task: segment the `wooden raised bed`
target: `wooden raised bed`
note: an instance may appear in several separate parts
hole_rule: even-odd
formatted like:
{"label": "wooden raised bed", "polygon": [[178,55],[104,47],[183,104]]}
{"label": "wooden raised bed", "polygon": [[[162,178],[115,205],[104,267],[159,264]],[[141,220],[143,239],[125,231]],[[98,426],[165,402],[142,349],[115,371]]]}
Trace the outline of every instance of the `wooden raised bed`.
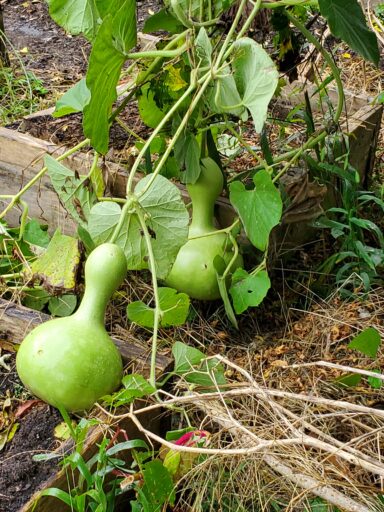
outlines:
{"label": "wooden raised bed", "polygon": [[[58,156],[64,152],[66,148],[60,148],[54,144],[22,133],[0,127],[0,194],[15,194],[42,169],[44,155]],[[373,166],[383,107],[370,104],[371,99],[365,96],[346,93],[345,109],[346,113],[342,125],[343,132],[349,134],[350,148],[349,162],[359,171],[363,183]],[[303,188],[303,183],[310,181],[305,170],[299,168],[297,173],[290,174],[281,181],[291,199],[291,206],[285,213],[279,227],[275,231],[274,246],[283,244],[289,247],[299,246],[312,230],[307,231],[302,228],[322,212],[321,204],[326,194],[324,187],[307,185]],[[63,233],[71,234],[76,227],[61,205],[47,175],[24,195],[24,200],[29,204],[29,215],[49,225],[51,230],[60,227]],[[124,197],[127,177],[127,171],[117,164],[106,161],[109,178],[108,187],[114,197]],[[296,105],[303,102],[303,94],[300,83],[293,83],[283,89],[281,105]],[[67,159],[64,164],[82,174],[87,174],[91,164],[90,154],[80,153]],[[235,214],[227,198],[220,198],[217,204],[217,219],[221,227],[229,225]],[[20,214],[16,208],[6,217],[10,225],[18,225]],[[316,99],[312,99],[311,104],[314,113],[321,111],[321,106]],[[330,99],[335,105],[337,101],[337,92],[330,90]],[[6,205],[6,201],[0,199],[0,212]],[[188,196],[184,187],[180,187],[183,196],[188,200]],[[40,114],[33,114],[35,119]]]}
{"label": "wooden raised bed", "polygon": [[[48,315],[0,299],[0,338],[13,343],[21,343],[25,336],[37,325],[50,319]],[[67,490],[68,482],[67,476],[62,469],[42,484],[40,489],[35,492],[27,503],[18,512],[62,512],[69,510],[64,504],[55,498],[43,497],[35,504],[41,490],[51,487],[56,487]],[[114,342],[119,349],[123,359],[124,365],[139,373],[144,375],[148,374],[150,354],[147,349],[130,341],[113,338]],[[83,455],[85,460],[90,459],[97,450],[97,446],[106,430],[106,426],[112,422],[102,414],[95,411],[95,415],[100,419],[101,424],[90,429],[84,446]],[[160,421],[158,412],[154,414],[148,414],[141,416],[141,421],[154,432],[160,433]],[[142,433],[127,419],[119,422],[119,427],[127,432],[129,439],[142,438]],[[165,356],[157,355],[157,372],[159,376],[163,374],[171,368],[171,360]],[[68,440],[57,449],[59,453],[70,452],[73,445],[72,440]],[[121,458],[125,458],[123,453]]]}

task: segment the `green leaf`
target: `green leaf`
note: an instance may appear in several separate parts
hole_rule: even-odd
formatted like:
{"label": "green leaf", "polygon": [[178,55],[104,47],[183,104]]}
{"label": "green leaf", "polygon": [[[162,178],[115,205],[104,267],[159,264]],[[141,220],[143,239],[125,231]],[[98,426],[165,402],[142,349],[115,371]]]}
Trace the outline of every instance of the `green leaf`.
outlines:
{"label": "green leaf", "polygon": [[232,285],[230,289],[230,294],[233,301],[234,308],[237,314],[241,314],[249,307],[256,307],[263,301],[267,293],[270,288],[271,284],[268,274],[265,270],[260,271],[255,275],[251,275],[241,268],[237,268],[232,277]]}
{"label": "green leaf", "polygon": [[51,180],[52,184],[62,203],[78,225],[86,228],[88,218],[92,207],[97,201],[96,195],[90,182],[87,177],[82,177],[76,176],[74,172],[55,160],[50,155],[45,155],[45,164],[48,169],[48,174]]}
{"label": "green leaf", "polygon": [[[147,218],[146,222],[152,236],[152,245],[156,262],[157,277],[162,279],[167,276],[175,260],[180,247],[186,243],[188,235],[189,223],[189,215],[178,187],[162,176],[157,176],[149,189],[140,199],[140,206],[144,211]],[[141,231],[141,227],[137,218],[133,213],[130,223],[124,226],[117,240],[118,244],[124,249],[127,256],[128,266],[132,261],[132,269],[139,269],[148,268],[148,252]],[[136,194],[143,190],[147,183],[153,178],[151,174],[139,181],[135,189]]]}
{"label": "green leaf", "polygon": [[346,387],[355,387],[360,383],[362,379],[362,375],[357,374],[353,373],[353,374],[344,375],[340,377],[339,377],[335,380],[335,384]]}
{"label": "green leaf", "polygon": [[[151,235],[152,248],[155,256],[157,277],[162,279],[167,276],[181,246],[185,244],[188,236],[189,218],[188,212],[182,199],[179,189],[167,179],[162,176],[157,176],[149,190],[140,197],[139,204],[135,207],[141,209],[145,215],[147,225]],[[127,265],[129,270],[139,270],[148,268],[148,252],[141,225],[134,209],[127,212],[118,234],[115,242],[124,250],[127,258]],[[88,230],[94,242],[99,245],[109,240],[120,219],[121,211],[119,206],[112,202],[103,202],[94,206],[90,215]],[[152,178],[151,174],[141,179],[135,189],[135,193],[139,193]]]}
{"label": "green leaf", "polygon": [[164,117],[165,113],[160,109],[155,100],[155,94],[150,85],[150,83],[146,83],[140,88],[140,92],[138,95],[138,105],[140,116],[142,120],[148,127],[152,128],[156,128],[159,123],[161,122]]}
{"label": "green leaf", "polygon": [[[160,327],[166,327],[182,325],[184,324],[188,316],[190,304],[190,300],[187,294],[183,293],[177,293],[177,291],[171,288],[159,288],[158,291],[161,309],[160,318]],[[129,320],[143,327],[154,328],[154,323],[155,309],[148,306],[142,301],[131,302],[127,307],[127,315]]]}
{"label": "green leaf", "polygon": [[271,231],[280,221],[282,213],[282,201],[278,190],[273,183],[271,178],[267,171],[262,170],[255,174],[253,179],[255,186],[255,190],[246,190],[244,184],[240,182],[235,182],[230,185],[230,201],[238,213],[243,224],[247,236],[254,246],[263,251],[266,249]]}
{"label": "green leaf", "polygon": [[360,333],[349,343],[348,348],[357,350],[362,353],[372,358],[376,358],[381,342],[381,337],[379,332],[375,328],[371,327],[366,329]]}
{"label": "green leaf", "polygon": [[66,294],[68,295],[63,295],[59,297],[52,297],[49,301],[48,308],[51,314],[58,317],[65,317],[71,315],[75,309],[77,304],[77,296],[72,294]]}
{"label": "green leaf", "polygon": [[200,147],[197,141],[195,136],[192,134],[188,134],[185,140],[183,151],[185,170],[182,174],[182,179],[183,183],[190,184],[194,184],[199,177],[201,172],[200,159]]}
{"label": "green leaf", "polygon": [[70,494],[60,489],[56,488],[49,488],[47,489],[42,491],[39,495],[39,497],[48,496],[54,497],[62,501],[63,502],[73,510],[77,509],[73,509],[74,501]]}
{"label": "green leaf", "polygon": [[[370,377],[367,378],[367,380],[370,386],[374,389],[380,389],[383,385],[383,380],[381,379],[370,376]],[[381,374],[381,370],[377,369],[373,370],[371,370],[375,373]]]}
{"label": "green leaf", "polygon": [[30,267],[26,267],[25,274],[29,279],[41,281],[46,289],[73,290],[76,285],[76,277],[78,268],[80,261],[80,254],[78,240],[69,236],[62,235],[59,230],[56,230],[46,250],[38,259],[34,261]]}
{"label": "green leaf", "polygon": [[212,89],[209,101],[210,106],[213,112],[230,114],[235,115],[245,121],[247,118],[247,113],[241,98],[233,75],[229,66],[227,66],[223,71],[222,75],[216,80]]}
{"label": "green leaf", "polygon": [[92,49],[86,79],[86,83],[91,93],[91,99],[88,105],[84,109],[83,127],[86,137],[90,138],[92,146],[100,153],[104,154],[108,151],[110,122],[109,124],[109,118],[112,110],[112,106],[117,97],[116,87],[120,76],[121,69],[125,61],[125,57],[121,52],[117,50],[114,44],[114,18],[109,13],[105,18],[99,30]]}
{"label": "green leaf", "polygon": [[162,30],[166,31],[172,34],[176,34],[183,31],[183,25],[165,8],[163,8],[145,20],[143,31],[145,33],[151,33],[156,32]]}
{"label": "green leaf", "polygon": [[27,290],[23,299],[23,305],[29,308],[37,311],[41,311],[48,302],[50,298],[49,293],[44,290]]}
{"label": "green leaf", "polygon": [[119,8],[116,9],[113,19],[113,44],[118,51],[123,54],[127,54],[137,43],[136,14],[136,0],[117,0],[117,4],[121,4]]}
{"label": "green leaf", "polygon": [[181,342],[175,342],[172,348],[172,353],[175,360],[174,371],[179,374],[183,374],[190,371],[191,367],[197,365],[206,358],[205,354],[199,350],[193,347],[191,347]]}
{"label": "green leaf", "polygon": [[359,53],[366,59],[378,66],[380,54],[376,35],[368,28],[363,11],[357,0],[319,0],[319,6],[321,14],[327,19],[332,34],[342,39],[353,49]]}
{"label": "green leaf", "polygon": [[57,118],[70,114],[78,112],[82,112],[85,107],[89,102],[91,97],[89,89],[87,87],[85,78],[83,78],[67,91],[56,103],[55,110],[52,115]]}
{"label": "green leaf", "polygon": [[175,342],[171,350],[175,360],[174,373],[184,376],[185,380],[190,383],[205,387],[210,387],[216,385],[226,385],[226,380],[224,374],[224,369],[220,363],[214,358],[207,360],[205,355],[199,350],[189,346],[181,342]]}
{"label": "green leaf", "polygon": [[121,212],[120,206],[116,203],[108,201],[103,201],[93,206],[90,212],[88,224],[88,232],[95,244],[98,245],[103,243],[109,240],[113,233],[114,229],[118,223],[120,218]]}
{"label": "green leaf", "polygon": [[82,34],[86,37],[91,40],[95,37],[98,26],[98,12],[94,0],[47,0],[49,7],[49,12],[54,21],[61,26],[68,32],[74,35]]}
{"label": "green leaf", "polygon": [[196,53],[200,61],[201,66],[211,66],[212,45],[209,37],[205,28],[201,27],[197,36],[195,42]]}
{"label": "green leaf", "polygon": [[144,484],[142,487],[137,489],[140,497],[144,496],[145,501],[149,503],[151,507],[147,512],[160,512],[166,503],[173,504],[175,499],[175,486],[168,470],[165,468],[160,460],[156,459],[145,464],[142,472],[143,476]]}
{"label": "green leaf", "polygon": [[107,450],[106,453],[109,456],[111,456],[121,452],[121,451],[141,448],[147,450],[149,450],[148,446],[145,441],[144,441],[140,439],[134,439],[136,440],[132,440],[123,442],[116,444]]}
{"label": "green leaf", "polygon": [[156,389],[144,379],[144,377],[138,374],[129,374],[122,379],[123,389],[113,394],[102,397],[103,401],[115,407],[118,407],[132,403],[135,399],[150,395],[156,391]]}
{"label": "green leaf", "polygon": [[24,229],[23,238],[24,241],[36,246],[41,247],[47,247],[50,241],[50,237],[47,231],[46,226],[42,227],[36,219],[33,219],[27,223]]}
{"label": "green leaf", "polygon": [[241,38],[233,44],[234,52],[232,56],[233,60],[232,66],[237,89],[242,99],[242,104],[247,107],[251,114],[254,122],[255,130],[259,133],[261,132],[267,115],[268,106],[278,84],[278,73],[275,64],[264,49],[260,45],[250,38]]}

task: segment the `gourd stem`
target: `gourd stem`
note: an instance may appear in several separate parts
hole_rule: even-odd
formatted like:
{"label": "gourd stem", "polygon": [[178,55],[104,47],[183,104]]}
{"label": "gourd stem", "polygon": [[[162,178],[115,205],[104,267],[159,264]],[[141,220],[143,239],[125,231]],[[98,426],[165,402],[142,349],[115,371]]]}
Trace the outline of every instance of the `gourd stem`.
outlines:
{"label": "gourd stem", "polygon": [[[7,213],[19,202],[21,197],[38,181],[45,175],[48,170],[48,166],[44,166],[35,176],[35,177],[28,182],[17,194],[13,195],[11,201],[7,206],[0,214],[0,219],[4,218]],[[67,151],[55,159],[59,162],[67,158],[90,143],[90,139],[85,139],[77,145]]]}
{"label": "gourd stem", "polygon": [[157,345],[159,323],[161,311],[160,300],[158,290],[156,271],[155,259],[150,235],[142,212],[140,206],[137,206],[136,211],[144,236],[148,251],[149,265],[152,277],[152,283],[155,303],[153,332],[152,337],[152,344],[150,368],[150,375],[149,382],[156,389],[156,367]]}

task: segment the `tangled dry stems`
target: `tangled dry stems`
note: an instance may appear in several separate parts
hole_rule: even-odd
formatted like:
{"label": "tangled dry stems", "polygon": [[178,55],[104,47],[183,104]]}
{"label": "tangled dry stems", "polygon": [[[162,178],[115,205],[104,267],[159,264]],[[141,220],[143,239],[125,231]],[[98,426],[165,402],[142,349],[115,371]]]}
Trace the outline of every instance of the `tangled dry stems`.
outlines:
{"label": "tangled dry stems", "polygon": [[[309,502],[315,495],[344,511],[363,512],[383,510],[376,497],[383,492],[384,463],[382,458],[384,411],[380,406],[380,390],[371,389],[365,381],[356,388],[339,387],[335,382],[338,377],[347,373],[361,373],[364,377],[371,376],[384,380],[384,376],[370,370],[383,366],[383,353],[373,362],[346,347],[349,338],[369,326],[374,326],[384,338],[384,290],[378,290],[367,297],[349,303],[334,297],[329,302],[317,300],[299,322],[293,323],[286,338],[273,346],[257,352],[228,349],[230,356],[216,355],[225,368],[230,384],[224,389],[213,389],[203,393],[191,389],[186,382],[179,381],[172,393],[162,392],[163,403],[153,403],[136,411],[132,409],[126,414],[150,440],[181,451],[201,454],[199,462],[180,482],[182,510],[227,510],[273,510],[273,504],[282,503],[287,511],[310,510]],[[143,427],[139,416],[145,412],[175,406],[184,408],[192,424],[213,433],[209,447],[204,449],[175,446]],[[118,421],[122,416],[113,418]]]}

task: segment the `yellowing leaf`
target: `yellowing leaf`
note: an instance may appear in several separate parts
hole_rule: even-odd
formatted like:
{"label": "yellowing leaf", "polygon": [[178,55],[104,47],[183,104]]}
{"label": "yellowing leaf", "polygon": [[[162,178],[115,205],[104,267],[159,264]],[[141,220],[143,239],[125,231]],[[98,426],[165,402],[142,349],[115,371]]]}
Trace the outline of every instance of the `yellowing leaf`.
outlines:
{"label": "yellowing leaf", "polygon": [[[68,426],[65,422],[61,423],[55,427],[54,432],[54,437],[58,439],[64,441],[70,438],[70,430]],[[76,424],[73,420],[71,425],[75,426]]]}
{"label": "yellowing leaf", "polygon": [[18,53],[24,54],[28,54],[29,52],[29,51],[28,47],[24,47],[18,51],[20,52]]}
{"label": "yellowing leaf", "polygon": [[180,69],[176,68],[173,66],[169,66],[168,69],[168,73],[167,77],[165,81],[165,85],[172,91],[174,92],[179,91],[179,90],[184,88],[187,84],[187,82],[181,77],[180,73]]}

